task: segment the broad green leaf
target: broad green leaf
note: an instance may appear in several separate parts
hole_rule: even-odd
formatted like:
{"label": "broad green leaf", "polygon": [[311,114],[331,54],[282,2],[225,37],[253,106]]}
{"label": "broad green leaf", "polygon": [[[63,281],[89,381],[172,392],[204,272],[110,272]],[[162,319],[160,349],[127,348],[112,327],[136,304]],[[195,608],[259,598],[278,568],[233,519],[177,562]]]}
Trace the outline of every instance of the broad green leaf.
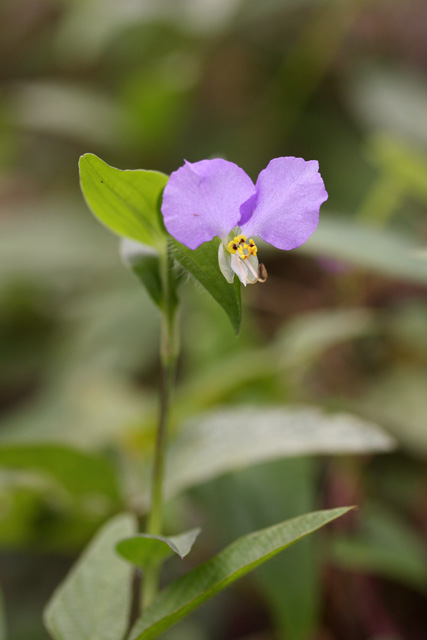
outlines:
{"label": "broad green leaf", "polygon": [[377,272],[390,277],[425,284],[427,283],[427,266],[425,260],[418,258],[417,253],[422,247],[419,238],[387,229],[378,229],[372,226],[343,216],[324,214],[321,217],[318,229],[298,251],[321,257],[331,257],[340,261]]}
{"label": "broad green leaf", "polygon": [[131,603],[131,594],[132,568],[116,553],[115,546],[121,538],[134,534],[136,530],[136,523],[134,518],[126,513],[109,521],[101,530],[77,562],[62,584],[55,591],[45,611],[44,617],[45,625],[54,640],[73,640],[86,638],[93,640],[121,640],[127,628]]}
{"label": "broad green leaf", "polygon": [[381,431],[376,425],[349,414],[328,414],[316,407],[260,407],[240,406],[208,413],[191,420],[179,432],[170,445],[167,462],[166,493],[170,495],[230,471],[277,458],[305,455],[381,452],[391,451],[395,445],[393,438]]}
{"label": "broad green leaf", "polygon": [[190,552],[195,541],[201,530],[199,527],[178,535],[169,537],[156,535],[144,534],[140,534],[120,541],[117,545],[117,551],[121,556],[135,565],[144,569],[150,564],[154,563],[161,562],[174,553],[182,559]]}
{"label": "broad green leaf", "polygon": [[351,506],[337,509],[313,512],[245,536],[237,540],[209,561],[193,570],[163,590],[137,622],[131,632],[129,640],[149,640],[156,637],[168,628],[190,613],[208,599],[295,542],[348,512]]}
{"label": "broad green leaf", "polygon": [[135,170],[120,170],[110,166],[93,154],[84,154],[79,161],[81,185],[84,196],[89,207],[97,218],[112,231],[118,235],[130,238],[151,246],[164,246],[166,235],[160,213],[160,199],[169,176],[155,171]]}
{"label": "broad green leaf", "polygon": [[203,287],[222,307],[228,316],[237,335],[240,331],[241,319],[241,308],[240,283],[236,277],[233,285],[227,282],[221,272],[218,265],[218,239],[204,243],[195,250],[192,250],[172,239],[170,245],[170,250],[173,256]]}
{"label": "broad green leaf", "polygon": [[5,443],[0,446],[0,467],[35,471],[52,478],[61,484],[70,493],[80,498],[86,495],[101,495],[115,501],[119,499],[119,491],[116,473],[113,466],[105,457],[60,444],[38,444]]}

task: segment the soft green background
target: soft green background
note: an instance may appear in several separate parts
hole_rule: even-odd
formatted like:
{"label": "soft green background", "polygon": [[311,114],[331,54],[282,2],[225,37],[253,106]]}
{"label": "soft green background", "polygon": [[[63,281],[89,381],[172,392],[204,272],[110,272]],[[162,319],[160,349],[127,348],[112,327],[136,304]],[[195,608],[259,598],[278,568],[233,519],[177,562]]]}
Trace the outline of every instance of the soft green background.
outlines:
{"label": "soft green background", "polygon": [[[168,491],[177,498],[168,506],[167,525],[171,535],[202,525],[202,532],[187,560],[171,559],[166,566],[167,581],[203,561],[238,536],[317,508],[357,503],[361,509],[323,533],[298,544],[170,631],[169,640],[353,640],[401,637],[422,640],[427,636],[426,599],[425,493],[427,440],[427,205],[427,20],[423,0],[122,0],[4,0],[0,5],[0,478],[0,568],[8,634],[0,623],[0,640],[43,640],[41,610],[81,549],[105,520],[128,507],[144,513],[158,378],[158,313],[136,278],[121,265],[117,241],[90,214],[78,188],[78,156],[89,152],[122,169],[145,168],[169,174],[184,161],[220,155],[240,164],[254,179],[272,157],[288,154],[318,160],[329,194],[318,231],[304,247],[290,254],[260,247],[270,280],[243,291],[244,322],[237,341],[225,313],[201,289],[182,282],[182,356],[178,376]],[[352,417],[336,424],[306,404],[374,421],[397,439],[399,451],[386,455],[351,455],[364,447],[354,441]],[[286,443],[278,447],[272,403],[294,449],[286,458]],[[220,418],[205,412],[222,405]]]}

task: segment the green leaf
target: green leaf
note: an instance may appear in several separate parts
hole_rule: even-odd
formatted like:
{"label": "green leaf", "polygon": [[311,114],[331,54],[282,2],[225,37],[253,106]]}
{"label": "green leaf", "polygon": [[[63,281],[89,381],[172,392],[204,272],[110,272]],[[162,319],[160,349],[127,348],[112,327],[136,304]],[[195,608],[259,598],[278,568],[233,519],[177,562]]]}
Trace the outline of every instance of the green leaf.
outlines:
{"label": "green leaf", "polygon": [[[160,270],[161,268],[159,255],[157,251],[151,247],[129,239],[123,238],[120,244],[120,253],[123,261],[132,271],[137,277],[146,289],[153,301],[161,310],[165,310],[166,308]],[[176,290],[177,282],[173,267],[173,261],[171,258],[168,272],[169,280],[169,285],[168,290],[170,298],[168,307],[168,311],[172,311],[178,306],[178,300]]]}
{"label": "green leaf", "polygon": [[427,201],[427,156],[421,153],[416,147],[409,145],[398,138],[389,134],[381,133],[376,133],[371,136],[369,147],[371,153],[379,166],[384,168],[390,174],[390,178],[395,182],[399,182],[404,186],[415,196],[417,196],[425,202]]}
{"label": "green leaf", "polygon": [[245,536],[237,540],[209,561],[190,572],[163,590],[137,622],[131,632],[129,640],[149,640],[156,637],[168,628],[190,613],[208,599],[295,542],[348,512],[350,508],[341,508],[310,513]]}
{"label": "green leaf", "polygon": [[240,331],[242,309],[241,308],[240,283],[236,277],[233,285],[227,282],[219,269],[218,260],[218,250],[219,242],[216,238],[210,242],[204,243],[196,249],[192,250],[181,244],[172,238],[170,244],[170,250],[173,256],[203,287],[222,307],[228,316],[236,334]]}
{"label": "green leaf", "polygon": [[123,238],[120,243],[120,253],[123,261],[132,271],[137,277],[146,289],[154,303],[160,308],[164,307],[163,289],[161,280],[159,255],[157,251],[153,248],[127,238]]}
{"label": "green leaf", "polygon": [[123,171],[110,166],[93,154],[86,154],[81,157],[79,162],[81,185],[84,196],[89,207],[97,218],[112,231],[119,235],[130,238],[151,246],[164,247],[166,234],[160,212],[160,199],[169,176],[155,171],[135,170],[127,170]]}
{"label": "green leaf", "polygon": [[124,558],[142,569],[146,569],[147,565],[153,563],[161,562],[174,553],[182,559],[187,556],[201,530],[199,527],[178,535],[170,537],[146,534],[140,534],[120,541],[116,547],[119,554]]}
{"label": "green leaf", "polygon": [[73,495],[81,498],[86,495],[100,495],[111,498],[115,501],[119,499],[119,491],[116,473],[112,464],[104,457],[59,444],[14,444],[4,443],[0,448],[0,467],[35,471],[53,478]]}
{"label": "green leaf", "polygon": [[65,580],[54,593],[45,611],[44,619],[46,627],[54,640],[72,640],[87,638],[93,640],[119,640],[123,637],[128,624],[131,599],[132,568],[115,553],[115,544],[125,536],[132,535],[136,530],[136,523],[134,518],[126,513],[109,521],[101,530],[80,558]]}
{"label": "green leaf", "polygon": [[409,74],[406,68],[400,65],[380,64],[376,63],[371,59],[368,63],[355,65],[346,82],[346,86],[348,93],[348,103],[363,128],[372,131],[388,131],[423,148],[427,142],[427,91],[424,74],[417,74],[413,68]]}
{"label": "green leaf", "polygon": [[230,471],[266,461],[284,457],[294,457],[298,455],[387,452],[395,447],[394,439],[379,429],[376,425],[350,414],[329,414],[316,407],[264,407],[239,406],[239,407],[213,411],[189,421],[180,431],[169,446],[165,490],[169,496]]}
{"label": "green leaf", "polygon": [[427,457],[427,432],[426,428],[427,400],[426,392],[427,386],[427,370],[425,366],[409,365],[404,363],[391,368],[390,367],[383,373],[365,381],[365,387],[358,395],[357,399],[347,402],[348,406],[352,406],[371,419],[376,420],[382,424],[386,424],[388,429],[403,447],[417,457]]}
{"label": "green leaf", "polygon": [[412,236],[406,233],[398,233],[389,229],[378,229],[372,226],[344,216],[322,214],[318,229],[302,247],[298,249],[299,252],[323,257],[331,257],[347,264],[352,264],[394,278],[423,284],[427,284],[427,273],[426,262],[418,257],[418,251],[422,248],[419,237]]}
{"label": "green leaf", "polygon": [[352,341],[360,337],[374,333],[376,329],[373,314],[366,309],[360,308],[350,309],[324,309],[317,311],[305,313],[297,316],[285,324],[279,335],[274,347],[279,366],[291,371],[295,377],[295,370],[308,368],[314,363],[329,349],[338,344]]}
{"label": "green leaf", "polygon": [[[256,530],[270,525],[280,513],[284,519],[315,510],[318,489],[317,484],[319,472],[318,462],[313,456],[272,461],[257,466],[225,475],[192,491],[192,499],[208,513],[212,525],[222,541],[228,542],[251,530]],[[319,536],[306,536],[302,541],[275,557],[273,562],[266,562],[254,572],[252,580],[269,610],[277,638],[290,638],[294,640],[307,640],[313,637],[317,626],[321,593],[320,576],[320,561],[325,558],[324,550],[318,550]]]}

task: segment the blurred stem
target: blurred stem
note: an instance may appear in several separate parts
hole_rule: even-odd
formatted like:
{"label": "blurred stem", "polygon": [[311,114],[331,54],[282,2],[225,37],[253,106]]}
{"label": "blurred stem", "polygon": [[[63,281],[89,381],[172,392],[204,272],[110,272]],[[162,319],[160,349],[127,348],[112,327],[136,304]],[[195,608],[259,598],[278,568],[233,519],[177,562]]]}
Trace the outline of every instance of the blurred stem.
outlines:
{"label": "blurred stem", "polygon": [[[147,526],[147,533],[154,535],[160,535],[162,531],[163,505],[163,486],[168,429],[171,399],[175,378],[176,365],[179,351],[175,306],[173,302],[170,287],[170,268],[169,257],[166,250],[160,257],[161,274],[165,299],[165,305],[162,317],[161,343],[160,347],[161,361],[161,373],[159,415],[155,447],[151,491],[151,506]],[[142,604],[144,609],[152,602],[158,591],[161,566],[157,561],[146,568],[143,590]]]}

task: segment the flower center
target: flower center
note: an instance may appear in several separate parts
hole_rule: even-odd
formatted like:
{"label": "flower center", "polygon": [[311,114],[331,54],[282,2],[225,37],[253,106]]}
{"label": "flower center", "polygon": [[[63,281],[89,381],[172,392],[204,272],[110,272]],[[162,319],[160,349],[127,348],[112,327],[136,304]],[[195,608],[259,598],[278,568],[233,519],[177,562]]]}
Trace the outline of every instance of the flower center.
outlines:
{"label": "flower center", "polygon": [[241,235],[236,236],[228,243],[227,247],[228,251],[232,254],[238,253],[240,258],[244,260],[248,259],[251,256],[257,256],[257,247],[252,238],[248,242],[246,236],[239,234]]}

